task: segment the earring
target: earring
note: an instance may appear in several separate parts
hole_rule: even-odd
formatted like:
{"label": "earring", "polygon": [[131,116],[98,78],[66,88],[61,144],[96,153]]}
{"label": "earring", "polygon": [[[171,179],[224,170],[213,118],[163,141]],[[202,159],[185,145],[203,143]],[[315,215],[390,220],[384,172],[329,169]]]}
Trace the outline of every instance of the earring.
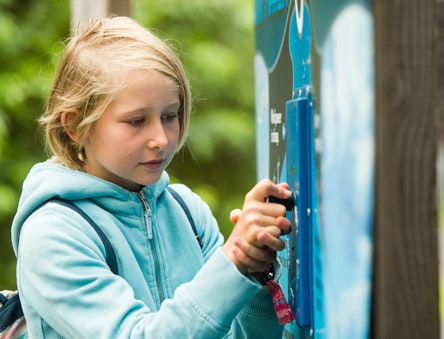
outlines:
{"label": "earring", "polygon": [[83,162],[85,161],[84,154],[83,155],[83,150],[81,150],[78,154],[77,156],[80,161]]}

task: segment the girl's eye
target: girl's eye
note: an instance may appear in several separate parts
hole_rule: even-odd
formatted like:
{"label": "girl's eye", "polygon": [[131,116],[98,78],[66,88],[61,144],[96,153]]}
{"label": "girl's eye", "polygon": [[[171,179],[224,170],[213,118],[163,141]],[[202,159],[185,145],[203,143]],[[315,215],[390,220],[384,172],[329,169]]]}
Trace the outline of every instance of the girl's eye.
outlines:
{"label": "girl's eye", "polygon": [[172,113],[170,114],[166,114],[162,116],[162,121],[166,123],[171,122],[178,118],[178,114],[176,113]]}
{"label": "girl's eye", "polygon": [[145,120],[144,118],[136,118],[138,119],[133,119],[128,121],[129,124],[133,126],[139,126],[143,124]]}

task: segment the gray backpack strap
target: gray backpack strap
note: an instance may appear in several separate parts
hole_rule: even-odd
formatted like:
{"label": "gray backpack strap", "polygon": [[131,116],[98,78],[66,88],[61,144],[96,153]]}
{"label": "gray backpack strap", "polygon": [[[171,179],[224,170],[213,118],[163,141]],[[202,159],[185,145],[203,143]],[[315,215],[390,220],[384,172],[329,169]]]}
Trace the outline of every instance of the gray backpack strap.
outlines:
{"label": "gray backpack strap", "polygon": [[182,208],[186,215],[190,223],[194,233],[197,241],[198,241],[200,248],[202,249],[204,244],[202,240],[198,234],[197,231],[194,221],[190,212],[186,204],[181,196],[174,189],[169,186],[167,188],[171,195],[172,195]]}
{"label": "gray backpack strap", "polygon": [[116,275],[118,275],[118,269],[116,257],[114,250],[108,238],[99,226],[80,208],[76,205],[70,201],[59,198],[53,198],[44,203],[52,202],[56,203],[71,209],[75,211],[83,217],[92,227],[96,232],[100,238],[104,246],[106,254],[106,262],[112,272]]}

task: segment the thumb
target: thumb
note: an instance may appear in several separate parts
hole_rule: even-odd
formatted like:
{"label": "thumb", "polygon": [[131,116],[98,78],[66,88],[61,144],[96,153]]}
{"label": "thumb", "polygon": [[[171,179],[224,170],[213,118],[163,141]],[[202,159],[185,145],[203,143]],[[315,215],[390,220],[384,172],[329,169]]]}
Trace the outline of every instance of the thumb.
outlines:
{"label": "thumb", "polygon": [[241,212],[241,210],[239,209],[235,209],[230,212],[230,221],[233,223],[237,223],[238,220],[240,216]]}

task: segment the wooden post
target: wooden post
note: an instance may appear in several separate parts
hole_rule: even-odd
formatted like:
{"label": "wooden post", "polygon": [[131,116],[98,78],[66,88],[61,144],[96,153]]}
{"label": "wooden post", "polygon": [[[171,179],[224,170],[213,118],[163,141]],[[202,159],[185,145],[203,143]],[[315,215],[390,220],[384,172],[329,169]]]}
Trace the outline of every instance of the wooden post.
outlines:
{"label": "wooden post", "polygon": [[131,11],[130,10],[130,0],[108,0],[108,10],[110,14],[114,14],[122,16],[130,16]]}
{"label": "wooden post", "polygon": [[130,0],[71,0],[71,9],[72,25],[77,25],[79,22],[87,20],[94,17],[107,17],[112,14],[126,16],[130,16]]}
{"label": "wooden post", "polygon": [[437,179],[436,165],[437,157],[438,123],[437,91],[438,81],[437,52],[438,34],[436,0],[374,0],[375,25],[376,89],[376,185],[375,246],[372,338],[378,339],[393,338],[439,338],[438,248]]}

